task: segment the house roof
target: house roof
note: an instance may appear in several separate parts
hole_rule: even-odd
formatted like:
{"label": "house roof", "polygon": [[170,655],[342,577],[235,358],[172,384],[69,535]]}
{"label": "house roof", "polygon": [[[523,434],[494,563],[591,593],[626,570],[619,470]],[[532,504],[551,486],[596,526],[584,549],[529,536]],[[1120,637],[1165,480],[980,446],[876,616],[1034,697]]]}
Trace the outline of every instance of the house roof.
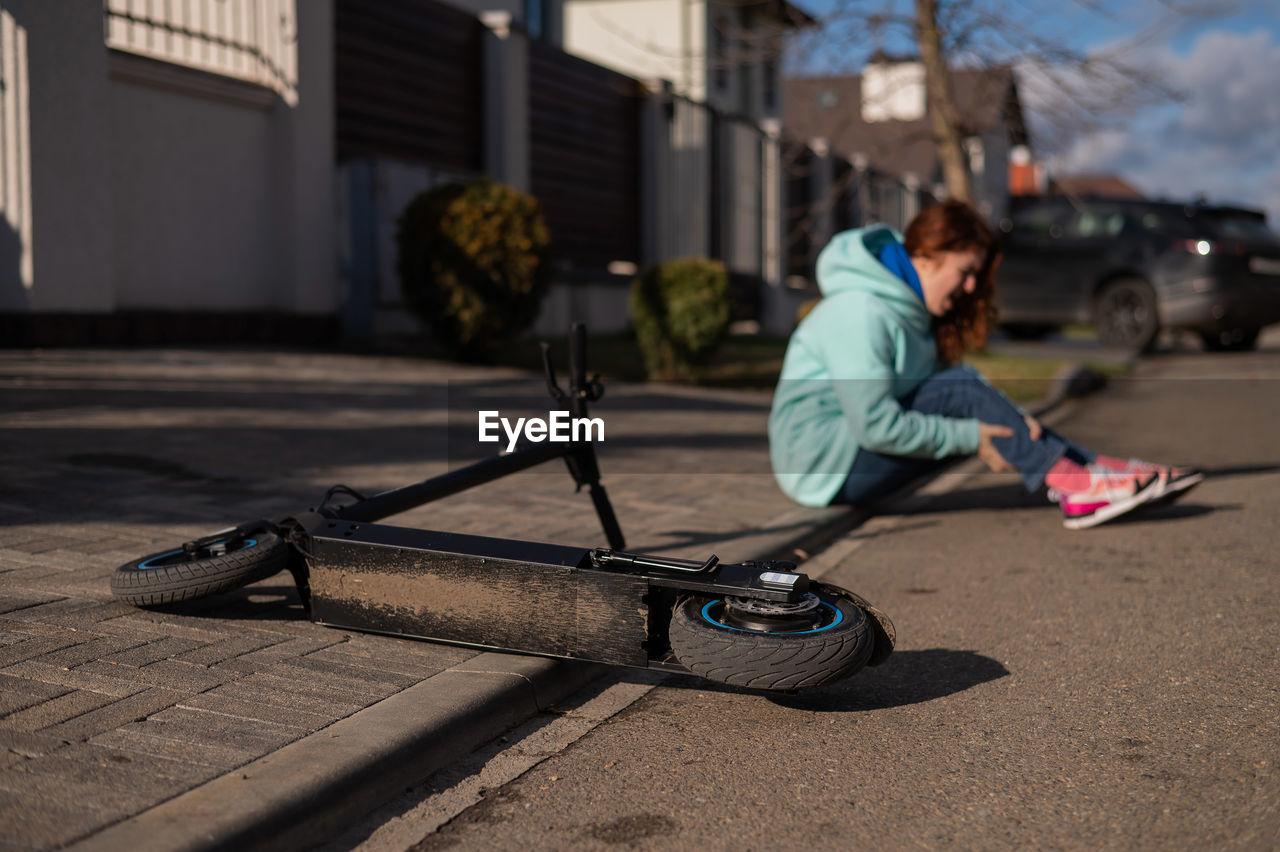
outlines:
{"label": "house roof", "polygon": [[1054,177],[1049,183],[1049,194],[1079,197],[1117,198],[1144,199],[1144,193],[1116,174],[1080,174]]}
{"label": "house roof", "polygon": [[788,27],[799,28],[817,25],[818,20],[802,9],[787,0],[715,0],[717,5],[756,8],[762,8],[765,13],[770,15],[778,21]]}
{"label": "house roof", "polygon": [[[926,183],[939,180],[939,168],[928,115],[916,121],[865,122],[862,117],[862,77],[858,75],[791,78],[784,81],[784,135],[800,141],[824,137],[832,151],[845,156],[864,155],[872,167],[897,175],[911,173]],[[952,86],[966,135],[985,133],[1006,123],[1015,143],[1026,143],[1026,132],[1012,68],[999,67],[990,69],[953,69]]]}

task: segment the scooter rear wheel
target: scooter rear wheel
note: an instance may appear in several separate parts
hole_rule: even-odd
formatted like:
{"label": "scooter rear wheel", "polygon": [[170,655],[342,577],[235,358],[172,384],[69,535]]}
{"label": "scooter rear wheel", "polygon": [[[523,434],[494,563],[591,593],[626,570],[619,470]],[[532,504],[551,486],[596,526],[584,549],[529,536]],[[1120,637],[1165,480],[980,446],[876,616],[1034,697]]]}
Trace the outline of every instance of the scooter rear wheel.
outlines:
{"label": "scooter rear wheel", "polygon": [[850,676],[867,664],[874,642],[867,614],[852,601],[817,589],[817,605],[797,614],[763,615],[730,600],[691,597],[682,599],[675,607],[669,630],[670,643],[678,661],[696,675],[718,682],[757,689],[790,691],[825,685]]}
{"label": "scooter rear wheel", "polygon": [[179,548],[147,556],[118,567],[109,582],[116,597],[136,606],[157,606],[201,598],[238,588],[281,571],[287,567],[289,544],[270,532],[259,532],[236,542],[215,542],[192,553]]}

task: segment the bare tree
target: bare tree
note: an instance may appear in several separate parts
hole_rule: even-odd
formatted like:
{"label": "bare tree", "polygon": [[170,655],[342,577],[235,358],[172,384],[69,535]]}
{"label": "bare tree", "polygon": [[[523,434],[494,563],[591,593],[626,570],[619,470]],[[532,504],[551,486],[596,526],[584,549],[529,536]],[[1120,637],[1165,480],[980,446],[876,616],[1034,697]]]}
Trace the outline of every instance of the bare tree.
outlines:
{"label": "bare tree", "polygon": [[961,118],[952,95],[949,70],[943,50],[936,0],[914,0],[915,35],[924,69],[927,95],[933,107],[930,111],[930,121],[945,183],[950,197],[969,202],[972,198],[972,181],[963,146]]}
{"label": "bare tree", "polygon": [[964,143],[968,130],[955,100],[950,71],[957,68],[1015,67],[1019,72],[1021,89],[1034,100],[1043,137],[1041,147],[1064,146],[1076,132],[1093,130],[1148,104],[1176,100],[1180,95],[1161,80],[1159,70],[1144,60],[1145,48],[1191,17],[1215,17],[1233,9],[1233,0],[1151,0],[1147,22],[1133,25],[1133,34],[1101,49],[1079,50],[1064,43],[1063,28],[1124,24],[1119,7],[1131,14],[1135,4],[1122,5],[1106,0],[1030,0],[1026,3],[995,0],[912,0],[908,10],[905,0],[840,0],[818,31],[799,35],[790,62],[791,70],[809,73],[846,73],[871,50],[881,50],[886,43],[914,48],[924,68],[931,131],[948,194],[965,200],[972,198],[972,184]]}

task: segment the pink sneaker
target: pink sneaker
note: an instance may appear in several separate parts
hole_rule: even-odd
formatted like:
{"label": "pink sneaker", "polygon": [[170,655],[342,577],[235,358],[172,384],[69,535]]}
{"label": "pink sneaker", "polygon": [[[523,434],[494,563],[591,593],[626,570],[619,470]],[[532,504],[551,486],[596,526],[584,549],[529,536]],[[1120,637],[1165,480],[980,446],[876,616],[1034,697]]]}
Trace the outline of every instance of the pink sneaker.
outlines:
{"label": "pink sneaker", "polygon": [[1151,463],[1138,459],[1121,460],[1109,457],[1101,456],[1097,459],[1099,465],[1115,471],[1138,474],[1155,473],[1160,480],[1159,493],[1150,500],[1152,504],[1167,504],[1181,497],[1205,478],[1205,474],[1201,471],[1188,467],[1176,467]]}
{"label": "pink sneaker", "polygon": [[1117,471],[1096,465],[1089,465],[1090,483],[1089,488],[1076,492],[1050,491],[1050,498],[1058,501],[1063,511],[1065,527],[1073,530],[1093,527],[1126,513],[1165,494],[1160,474],[1150,471],[1137,472]]}

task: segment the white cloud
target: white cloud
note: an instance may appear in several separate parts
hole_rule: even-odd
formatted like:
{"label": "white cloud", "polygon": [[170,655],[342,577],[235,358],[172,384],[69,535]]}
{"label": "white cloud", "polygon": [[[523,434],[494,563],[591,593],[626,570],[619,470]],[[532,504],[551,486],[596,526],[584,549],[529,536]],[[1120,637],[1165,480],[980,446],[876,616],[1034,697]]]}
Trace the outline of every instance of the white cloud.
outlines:
{"label": "white cloud", "polygon": [[[1085,130],[1058,147],[1043,145],[1051,170],[1061,173],[1115,171],[1154,195],[1183,199],[1203,192],[1213,202],[1230,202],[1267,209],[1273,229],[1280,224],[1280,67],[1280,45],[1273,34],[1262,29],[1244,34],[1210,29],[1199,36],[1184,55],[1162,47],[1152,51],[1143,64],[1159,70],[1165,82],[1184,95],[1180,103],[1142,110],[1123,126]],[[1034,113],[1040,106],[1033,96],[1027,105]]]}
{"label": "white cloud", "polygon": [[1203,141],[1249,148],[1265,146],[1273,154],[1280,137],[1280,93],[1276,90],[1280,75],[1280,44],[1273,43],[1271,33],[1259,30],[1245,35],[1211,30],[1199,38],[1186,58],[1173,57],[1165,61],[1172,84],[1187,93],[1188,99],[1178,121],[1180,131]]}

